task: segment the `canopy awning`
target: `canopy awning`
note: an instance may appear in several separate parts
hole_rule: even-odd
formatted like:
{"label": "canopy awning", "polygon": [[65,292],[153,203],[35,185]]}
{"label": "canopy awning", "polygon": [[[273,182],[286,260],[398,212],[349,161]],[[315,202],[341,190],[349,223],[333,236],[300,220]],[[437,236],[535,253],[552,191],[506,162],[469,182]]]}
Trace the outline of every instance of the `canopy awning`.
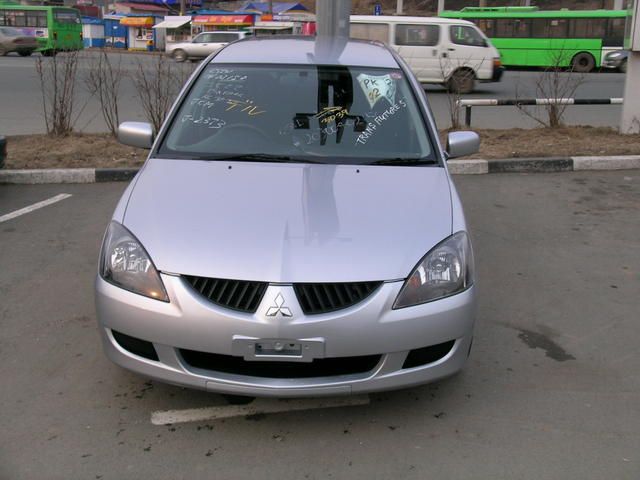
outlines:
{"label": "canopy awning", "polygon": [[120,24],[122,25],[136,27],[152,27],[154,23],[153,17],[125,17],[120,20]]}
{"label": "canopy awning", "polygon": [[168,29],[171,28],[178,28],[190,22],[191,18],[186,19],[182,18],[180,19],[175,19],[165,20],[153,26],[154,29],[160,28],[164,28]]}
{"label": "canopy awning", "polygon": [[196,15],[191,23],[197,24],[212,25],[221,25],[232,26],[251,25],[254,23],[254,19],[253,15]]}
{"label": "canopy awning", "polygon": [[249,27],[250,30],[280,30],[293,29],[294,25],[287,26],[285,25],[286,26],[279,25],[281,26],[270,25],[264,26],[266,25],[255,25],[257,26]]}

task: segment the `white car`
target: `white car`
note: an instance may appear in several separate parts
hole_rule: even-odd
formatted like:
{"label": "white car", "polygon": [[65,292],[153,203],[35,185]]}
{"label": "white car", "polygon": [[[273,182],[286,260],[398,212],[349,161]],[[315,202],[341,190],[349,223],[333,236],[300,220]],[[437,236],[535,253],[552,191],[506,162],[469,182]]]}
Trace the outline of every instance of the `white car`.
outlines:
{"label": "white car", "polygon": [[171,56],[178,62],[183,62],[189,59],[202,59],[215,52],[231,42],[244,38],[249,33],[241,31],[221,31],[217,32],[203,32],[194,37],[190,42],[185,42],[167,45],[166,49],[166,53]]}

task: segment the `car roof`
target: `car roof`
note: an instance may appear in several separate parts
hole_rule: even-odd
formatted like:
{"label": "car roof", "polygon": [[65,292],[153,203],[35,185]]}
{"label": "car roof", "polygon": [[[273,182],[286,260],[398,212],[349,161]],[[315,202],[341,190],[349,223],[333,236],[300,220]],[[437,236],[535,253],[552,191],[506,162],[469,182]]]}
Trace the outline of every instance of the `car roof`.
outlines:
{"label": "car roof", "polygon": [[407,23],[426,24],[424,23],[433,24],[457,24],[455,25],[465,24],[474,25],[470,21],[458,19],[435,17],[407,16],[386,16],[382,15],[378,16],[372,15],[352,15],[350,18],[351,22],[364,23],[362,22],[371,23]]}
{"label": "car roof", "polygon": [[325,37],[299,36],[270,36],[266,37],[249,37],[230,44],[220,51],[213,59],[213,63],[291,64],[360,66],[384,68],[398,68],[398,63],[389,49],[383,44],[379,42],[351,39],[347,41]]}

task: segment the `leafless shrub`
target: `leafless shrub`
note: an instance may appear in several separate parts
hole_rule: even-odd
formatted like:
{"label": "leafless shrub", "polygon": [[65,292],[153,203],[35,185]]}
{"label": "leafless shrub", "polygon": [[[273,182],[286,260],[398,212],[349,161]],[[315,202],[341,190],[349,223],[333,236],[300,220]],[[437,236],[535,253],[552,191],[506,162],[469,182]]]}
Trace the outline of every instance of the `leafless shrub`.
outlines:
{"label": "leafless shrub", "polygon": [[119,115],[118,102],[120,94],[120,88],[121,82],[126,73],[122,63],[122,55],[119,54],[116,61],[112,61],[106,51],[102,50],[93,60],[89,66],[88,74],[85,79],[85,84],[90,94],[97,97],[103,118],[109,130],[113,136],[117,136],[117,130],[119,123]]}
{"label": "leafless shrub", "polygon": [[157,55],[153,57],[151,68],[145,60],[139,60],[133,73],[132,78],[147,120],[152,124],[154,132],[158,132],[175,98],[193,70],[189,64],[178,64],[161,55]]}
{"label": "leafless shrub", "polygon": [[454,61],[449,58],[443,60],[441,57],[439,61],[440,69],[446,91],[448,112],[451,126],[450,128],[455,130],[461,128],[461,110],[459,103],[464,93],[468,93],[473,90],[475,82],[475,74],[472,72],[477,71],[479,64],[472,64],[471,59],[461,60],[459,59]]}
{"label": "leafless shrub", "polygon": [[73,115],[76,104],[76,93],[78,58],[78,52],[74,51],[50,57],[46,59],[41,56],[37,57],[35,65],[41,89],[43,108],[47,134],[58,136],[66,136],[72,132],[74,124],[78,117]]}
{"label": "leafless shrub", "polygon": [[[566,65],[567,53],[560,51],[553,58],[552,65],[544,70],[536,82],[535,94],[537,99],[549,99],[541,106],[544,114],[540,114],[540,108],[528,108],[523,105],[516,105],[521,112],[541,125],[550,128],[558,128],[563,126],[563,118],[568,104],[561,101],[573,97],[577,89],[585,80],[585,74],[574,71],[572,66],[568,70],[561,65]],[[518,88],[516,88],[516,100],[521,98],[518,93]]]}

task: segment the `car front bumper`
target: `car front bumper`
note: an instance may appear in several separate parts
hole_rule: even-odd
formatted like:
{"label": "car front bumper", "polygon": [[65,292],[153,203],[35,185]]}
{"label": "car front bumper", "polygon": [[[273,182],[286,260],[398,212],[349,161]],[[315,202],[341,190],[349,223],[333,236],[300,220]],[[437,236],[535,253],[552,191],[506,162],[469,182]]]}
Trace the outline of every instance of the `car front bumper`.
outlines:
{"label": "car front bumper", "polygon": [[602,67],[605,68],[614,69],[618,69],[626,59],[607,59],[605,58],[602,63]]}
{"label": "car front bumper", "polygon": [[[96,281],[96,306],[100,333],[107,356],[116,364],[143,375],[168,383],[222,393],[255,396],[294,397],[360,393],[401,388],[425,383],[452,375],[463,367],[471,347],[475,310],[475,286],[454,296],[417,306],[393,310],[392,306],[402,286],[402,281],[386,282],[362,302],[339,311],[315,315],[303,315],[291,285],[270,285],[255,314],[233,311],[213,304],[199,295],[179,276],[161,274],[171,303],[147,298],[119,288],[98,277]],[[223,371],[190,363],[185,352],[198,352],[202,355],[233,360],[237,364],[253,366],[264,361],[271,365],[280,366],[273,357],[243,360],[238,349],[268,339],[312,347],[313,360],[339,359],[336,365],[347,364],[355,358],[374,358],[374,363],[367,371],[287,378],[247,374],[242,371]],[[158,360],[143,357],[124,348],[114,337],[114,332],[152,343]],[[410,352],[430,351],[424,347],[447,344],[447,350],[434,361],[412,366],[406,364]],[[293,313],[291,317],[266,317],[266,312],[279,293]],[[295,368],[304,370],[312,359],[304,361],[295,360]]]}

